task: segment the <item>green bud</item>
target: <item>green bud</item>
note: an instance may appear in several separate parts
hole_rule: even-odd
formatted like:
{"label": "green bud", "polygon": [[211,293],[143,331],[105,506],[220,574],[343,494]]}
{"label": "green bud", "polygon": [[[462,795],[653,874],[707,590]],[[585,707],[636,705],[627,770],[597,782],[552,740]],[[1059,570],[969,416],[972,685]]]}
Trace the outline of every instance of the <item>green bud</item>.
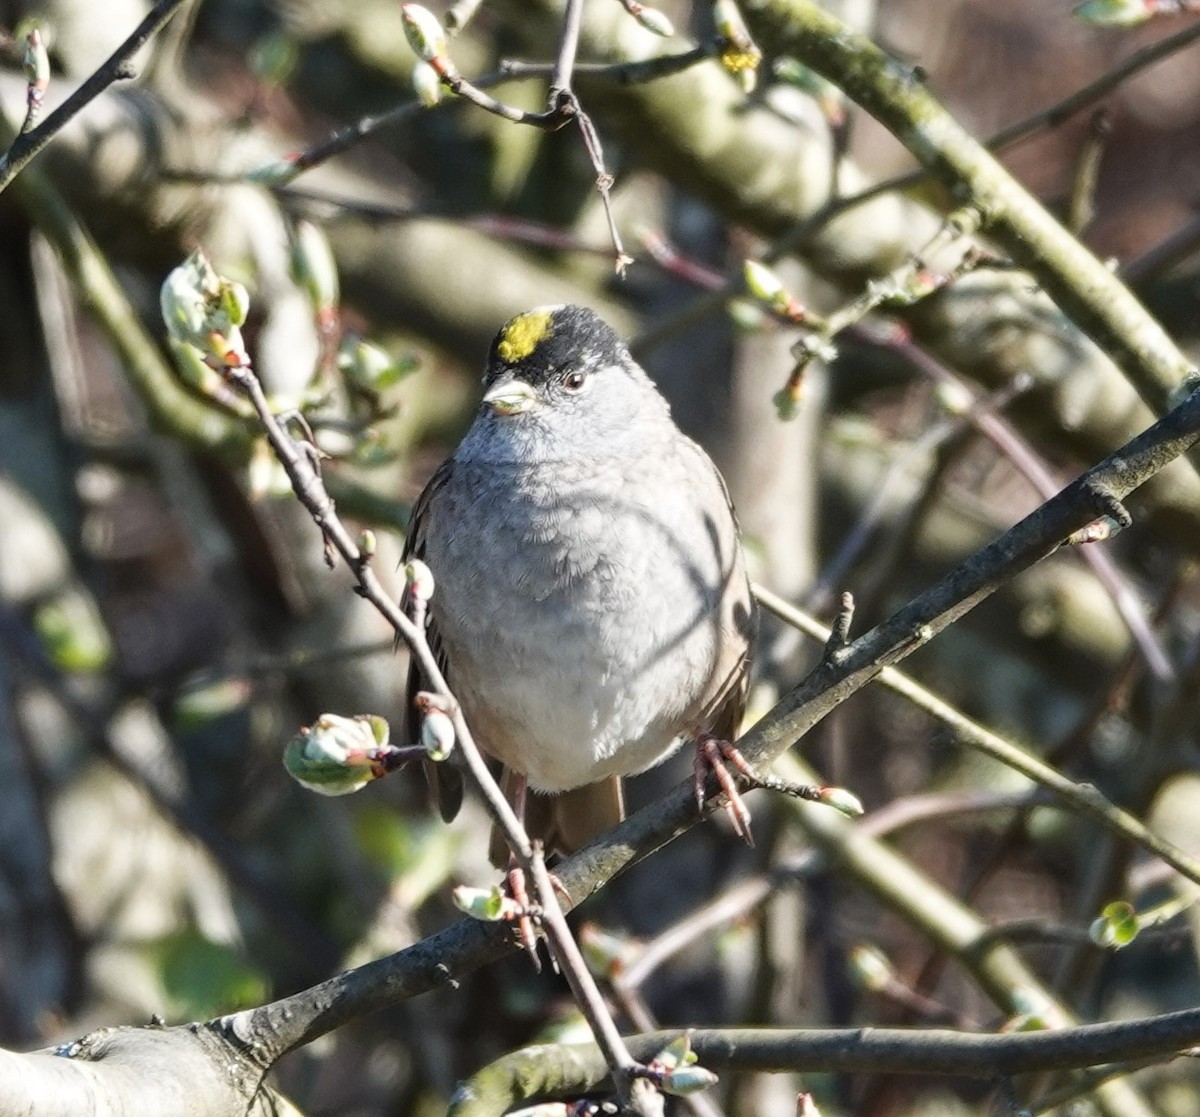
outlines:
{"label": "green bud", "polygon": [[365,341],[356,335],[348,334],[343,338],[338,355],[338,367],[347,378],[359,386],[373,392],[380,393],[394,386],[419,367],[420,361],[414,354],[407,353],[395,358],[378,346]]}
{"label": "green bud", "polygon": [[1156,0],[1085,0],[1074,7],[1072,13],[1075,18],[1096,26],[1131,26],[1148,20],[1154,13],[1156,6]]}
{"label": "green bud", "polygon": [[885,954],[875,946],[860,944],[851,950],[847,960],[848,971],[855,984],[866,991],[879,992],[887,988],[894,979],[894,973],[891,963]]}
{"label": "green bud", "polygon": [[293,278],[308,294],[318,312],[329,310],[337,306],[340,294],[337,266],[329,243],[323,231],[312,222],[301,220],[296,222],[293,231],[291,250],[291,270]]}
{"label": "green bud", "polygon": [[168,335],[167,341],[173,357],[175,366],[183,382],[204,396],[215,397],[226,384],[219,374],[203,361],[198,349],[191,345],[180,341],[175,337]]}
{"label": "green bud", "polygon": [[435,591],[435,583],[433,573],[429,566],[421,560],[414,558],[407,563],[405,570],[407,592],[412,596],[426,602],[430,601]]}
{"label": "green bud", "polygon": [[201,728],[220,718],[245,708],[251,698],[252,688],[248,680],[241,678],[229,678],[182,692],[174,702],[171,709],[172,719],[177,728],[187,730]]}
{"label": "green bud", "polygon": [[113,655],[111,640],[93,598],[76,589],[67,589],[39,605],[33,613],[32,623],[50,659],[60,670],[70,673],[91,673],[103,670],[110,665]]}
{"label": "green bud", "polygon": [[754,260],[746,259],[743,266],[743,272],[747,290],[757,298],[774,307],[780,300],[786,301],[788,295],[783,283],[773,270]]}
{"label": "green bud", "polygon": [[201,352],[196,347],[168,335],[167,343],[172,355],[174,366],[182,382],[199,394],[217,402],[222,406],[245,418],[256,419],[254,408],[247,399],[234,391],[223,377],[210,365],[206,362]]}
{"label": "green bud", "polygon": [[433,14],[429,10],[418,4],[406,3],[401,6],[401,16],[406,36],[411,48],[421,61],[431,63],[438,59],[444,59],[447,53],[447,42],[444,29]]}
{"label": "green bud", "polygon": [[772,401],[779,419],[786,422],[794,420],[799,413],[800,396],[799,383],[794,389],[790,383],[773,395]]}
{"label": "green bud", "polygon": [[437,762],[445,761],[451,754],[455,745],[455,731],[452,719],[443,711],[436,709],[428,709],[422,721],[420,735],[420,742],[430,760]]}
{"label": "green bud", "polygon": [[1100,947],[1119,949],[1132,943],[1141,930],[1141,922],[1135,908],[1126,901],[1119,901],[1108,904],[1102,911],[1101,917],[1094,921],[1089,928],[1089,934],[1093,942]]}
{"label": "green bud", "polygon": [[28,31],[25,37],[25,44],[22,56],[22,63],[26,80],[32,91],[37,90],[38,100],[49,84],[51,73],[48,53],[39,29],[36,25]]}
{"label": "green bud", "polygon": [[579,934],[579,943],[586,962],[593,973],[601,977],[612,978],[625,966],[635,952],[634,943],[626,936],[603,931],[594,924],[588,923],[581,928]]}
{"label": "green bud", "polygon": [[655,1067],[669,1071],[696,1063],[696,1057],[690,1046],[690,1036],[686,1032],[675,1039],[658,1053],[650,1064]]}
{"label": "green bud", "polygon": [[220,314],[224,316],[232,326],[239,327],[244,324],[248,315],[250,304],[249,294],[245,286],[239,282],[221,278],[220,282],[219,297],[219,304]]}
{"label": "green bud", "polygon": [[365,558],[371,558],[376,554],[377,548],[377,537],[374,531],[370,529],[365,529],[360,532],[357,542],[358,549],[361,555]]}
{"label": "green bud", "polygon": [[410,81],[418,99],[423,106],[430,108],[438,104],[442,99],[444,91],[442,85],[441,79],[437,72],[428,62],[418,61],[413,68]]}
{"label": "green bud", "polygon": [[678,1096],[685,1096],[703,1091],[715,1085],[719,1080],[716,1074],[700,1066],[688,1066],[666,1072],[662,1079],[660,1088],[666,1093]]}
{"label": "green bud", "polygon": [[640,5],[630,7],[631,13],[640,25],[655,34],[665,38],[674,35],[674,28],[672,22],[664,13],[657,9]]}
{"label": "green bud", "polygon": [[249,295],[242,284],[220,277],[202,251],[196,250],[168,275],[160,290],[160,308],[165,325],[171,337],[198,350],[206,363],[219,370],[249,365],[239,327],[244,323],[249,306]]}
{"label": "green bud", "polygon": [[516,917],[520,914],[519,905],[504,893],[497,884],[488,889],[484,889],[467,886],[459,886],[453,889],[452,896],[453,902],[458,909],[469,916],[482,921],[493,922]]}
{"label": "green bud", "polygon": [[849,817],[859,817],[865,812],[860,800],[848,790],[838,787],[824,787],[820,789],[818,801],[839,811]]}
{"label": "green bud", "polygon": [[381,754],[388,748],[388,728],[386,720],[375,715],[361,715],[351,718],[325,713],[310,727],[303,728],[285,747],[283,762],[289,774],[309,790],[332,796],[348,794],[357,790],[388,771],[381,762]]}
{"label": "green bud", "polygon": [[808,313],[800,302],[792,296],[776,273],[757,261],[746,259],[743,266],[744,279],[748,292],[779,315],[795,321],[800,321],[808,318]]}

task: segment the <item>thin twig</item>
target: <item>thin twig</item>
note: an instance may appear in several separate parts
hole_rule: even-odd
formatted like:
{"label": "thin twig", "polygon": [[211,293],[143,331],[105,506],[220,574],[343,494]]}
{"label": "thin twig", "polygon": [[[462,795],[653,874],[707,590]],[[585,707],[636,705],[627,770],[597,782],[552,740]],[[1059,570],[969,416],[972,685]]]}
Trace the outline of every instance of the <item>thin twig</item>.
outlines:
{"label": "thin twig", "polygon": [[[664,55],[644,60],[615,63],[576,63],[574,70],[575,74],[625,85],[642,84],[678,74],[716,55],[719,47],[714,41],[673,55]],[[513,79],[544,77],[550,77],[553,72],[553,64],[504,59],[499,64],[501,72]]]}
{"label": "thin twig", "polygon": [[[688,1029],[692,1049],[705,1067],[780,1072],[867,1071],[993,1079],[997,1073],[1012,1074],[1087,1068],[1122,1058],[1174,1058],[1200,1040],[1200,1009],[1188,1009],[1156,1016],[1048,1030],[997,1034],[956,1032],[942,1029],[864,1028],[794,1029]],[[583,1045],[572,1045],[569,1052],[581,1075],[574,1085],[582,1090],[594,1089],[602,1082],[603,1063]],[[680,1028],[630,1037],[631,1047],[649,1057],[680,1035]],[[543,1047],[509,1054],[501,1061],[518,1066],[523,1062],[548,1057]],[[466,1099],[474,1093],[477,1075],[460,1092]],[[465,1116],[470,1108],[454,1108],[450,1113]]]}
{"label": "thin twig", "polygon": [[[1200,38],[1200,21],[1176,33],[1131,54],[1129,58],[1061,100],[1001,129],[983,142],[993,153],[1006,150],[1045,128],[1056,127],[1102,98],[1149,67],[1179,52]],[[925,181],[931,173],[921,167],[911,171],[891,177],[857,193],[832,200],[803,224],[803,240],[834,218],[887,193],[904,190]]]}
{"label": "thin twig", "polygon": [[[301,174],[351,149],[380,131],[423,112],[436,112],[462,105],[458,99],[446,99],[433,106],[424,106],[416,99],[403,102],[378,115],[363,117],[334,131],[323,141],[299,153],[289,155],[275,164],[246,173],[216,173],[204,170],[170,169],[163,171],[163,177],[170,180],[209,184],[240,184],[249,181],[260,181],[276,187],[292,181]],[[639,84],[681,72],[713,56],[715,47],[699,47],[680,54],[638,62],[612,64],[576,63],[573,72],[623,84]],[[505,60],[497,70],[467,82],[460,74],[456,80],[464,84],[450,88],[479,104],[482,99],[471,96],[509,81],[550,77],[554,71],[554,64]],[[491,112],[499,105],[499,115],[552,130],[566,123],[559,114],[526,113],[489,98],[480,106]]]}
{"label": "thin twig", "polygon": [[[836,665],[826,664],[790,691],[737,742],[751,762],[766,765],[845,700],[920,645],[913,633],[926,636],[939,632],[986,598],[996,587],[1053,551],[1067,535],[1095,516],[1094,488],[1108,485],[1116,496],[1125,496],[1200,439],[1200,396],[1198,392],[1064,489],[1061,493],[992,542],[876,627],[854,640]],[[267,1065],[278,1055],[313,1040],[359,1016],[445,985],[459,976],[516,948],[509,934],[472,920],[458,923],[394,955],[364,965],[274,1003],[208,1023],[219,1039],[255,1035],[255,1057]],[[697,823],[693,781],[688,778],[650,806],[634,813],[604,838],[555,866],[558,877],[578,903],[612,878]],[[1000,975],[984,983],[997,988],[1018,966],[1005,959]],[[968,940],[977,933],[974,919],[968,928],[957,914],[957,937]],[[831,812],[813,809],[813,817],[827,818]],[[821,628],[816,639],[828,639]],[[418,645],[418,661],[426,662]]]}
{"label": "thin twig", "polygon": [[443,84],[459,97],[492,114],[512,122],[531,126],[548,131],[558,130],[569,122],[570,113],[558,107],[539,112],[521,109],[501,101],[485,92],[480,83],[470,81],[457,72],[441,75]]}
{"label": "thin twig", "polygon": [[575,115],[590,159],[596,175],[595,186],[601,198],[614,251],[614,267],[617,274],[623,277],[627,267],[633,259],[626,255],[612,208],[610,193],[614,178],[606,169],[600,140],[588,114],[583,110],[573,92],[571,97],[575,107]]}
{"label": "thin twig", "polygon": [[579,1006],[602,1050],[606,1051],[622,1102],[629,1103],[638,1087],[634,1074],[637,1065],[628,1052],[571,935],[538,848],[534,846],[484,762],[460,708],[452,694],[426,638],[424,628],[408,617],[382,588],[371,566],[370,558],[361,551],[339,519],[322,481],[313,456],[295,442],[272,412],[256,375],[245,366],[229,369],[227,375],[248,396],[297,495],[320,529],[325,545],[337,552],[357,578],[357,591],[377,609],[404,640],[431,688],[443,698],[454,724],[458,748],[493,820],[499,825],[520,866],[534,882],[542,925],[555,960],[578,995]]}
{"label": "thin twig", "polygon": [[[1200,883],[1200,860],[1156,834],[1135,817],[1114,804],[1092,785],[1076,783],[1023,749],[974,721],[894,667],[884,666],[877,676],[879,682],[951,728],[959,742],[1018,771],[1082,812],[1096,818],[1108,828],[1156,855],[1193,882]],[[753,589],[759,603],[777,617],[818,642],[828,643],[831,631],[815,619],[763,587],[756,584]]]}
{"label": "thin twig", "polygon": [[753,31],[771,50],[792,55],[831,81],[850,86],[855,101],[885,127],[949,188],[982,215],[987,235],[1017,263],[1033,271],[1039,284],[1075,326],[1107,354],[1154,413],[1161,414],[1170,408],[1175,392],[1192,371],[1192,363],[1126,286],[1116,279],[1098,258],[1067,231],[896,59],[824,8],[805,0],[773,0],[747,9]]}
{"label": "thin twig", "polygon": [[474,16],[483,0],[457,0],[454,4],[446,13],[443,20],[447,33],[451,36],[459,34],[467,25]]}
{"label": "thin twig", "polygon": [[578,49],[582,12],[582,0],[567,0],[558,50],[551,77],[548,95],[548,108],[553,111],[560,107],[560,99],[570,95],[573,85],[573,73]]}
{"label": "thin twig", "polygon": [[[716,929],[742,918],[762,904],[780,887],[793,887],[823,866],[823,857],[814,849],[809,847],[769,873],[740,882],[644,943],[634,958],[612,977],[614,989],[630,993],[638,988],[669,959],[694,942],[711,935]],[[925,822],[981,812],[1018,810],[1052,801],[1046,792],[1040,790],[1032,792],[964,792],[930,793],[905,797],[871,812],[856,823],[857,830],[875,837],[883,837]]]}
{"label": "thin twig", "polygon": [[186,0],[160,0],[134,31],[97,70],[72,92],[69,97],[36,127],[18,135],[0,161],[0,191],[4,190],[29,161],[34,158],[67,123],[113,83],[133,78],[132,57],[172,16]]}
{"label": "thin twig", "polygon": [[[1170,660],[1147,620],[1137,596],[1110,556],[1102,547],[1082,546],[1075,549],[1108,594],[1152,675],[1160,681],[1170,681],[1176,675]],[[965,420],[996,447],[1028,482],[1042,500],[1049,499],[1062,487],[1034,449],[994,407],[980,406],[978,399],[964,415]],[[868,335],[862,334],[904,358],[934,383],[950,386],[975,398],[975,394],[959,377],[920,346],[893,331],[881,336],[874,330]]]}
{"label": "thin twig", "polygon": [[372,222],[400,222],[417,221],[448,222],[460,227],[467,227],[497,239],[559,250],[611,257],[613,246],[584,240],[567,230],[526,219],[491,213],[462,214],[411,206],[394,205],[342,197],[322,191],[276,186],[275,194],[284,204],[304,212],[324,212],[323,206],[333,210],[332,219],[347,214]]}

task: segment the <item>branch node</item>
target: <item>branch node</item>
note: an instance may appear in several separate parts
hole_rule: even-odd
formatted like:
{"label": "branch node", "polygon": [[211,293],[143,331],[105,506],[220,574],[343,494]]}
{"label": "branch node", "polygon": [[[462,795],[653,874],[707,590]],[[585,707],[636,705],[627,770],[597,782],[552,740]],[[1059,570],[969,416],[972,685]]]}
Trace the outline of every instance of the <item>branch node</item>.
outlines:
{"label": "branch node", "polygon": [[841,595],[840,606],[832,625],[830,634],[825,646],[824,659],[835,663],[844,657],[844,651],[848,644],[855,608],[853,593],[846,591]]}

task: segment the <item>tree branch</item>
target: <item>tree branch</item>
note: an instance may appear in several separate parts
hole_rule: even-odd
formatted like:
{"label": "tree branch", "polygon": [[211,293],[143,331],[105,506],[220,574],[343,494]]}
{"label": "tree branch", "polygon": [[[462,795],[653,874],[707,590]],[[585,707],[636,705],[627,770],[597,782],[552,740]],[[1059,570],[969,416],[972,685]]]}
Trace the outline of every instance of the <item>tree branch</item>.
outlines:
{"label": "tree branch", "polygon": [[[1119,1059],[1171,1058],[1200,1040],[1200,1010],[1193,1009],[1154,1017],[1051,1031],[990,1035],[931,1029],[688,1029],[691,1045],[703,1065],[716,1070],[775,1072],[819,1072],[842,1071],[949,1076],[989,1080],[999,1074],[1010,1075],[1082,1068]],[[597,1050],[589,1045],[540,1045],[512,1053],[490,1064],[462,1085],[450,1104],[449,1117],[496,1117],[517,1104],[546,1093],[576,1095],[603,1087],[606,1068]],[[650,1058],[682,1033],[677,1028],[630,1037],[631,1048],[640,1058]]]}
{"label": "tree branch", "polygon": [[881,122],[921,163],[983,217],[984,229],[1022,264],[1031,268],[1050,296],[1076,324],[1119,364],[1144,401],[1157,413],[1163,413],[1171,395],[1193,367],[1133,294],[1084,246],[1050,215],[933,97],[912,73],[866,38],[808,0],[750,0],[745,6],[755,32],[772,50],[795,56],[844,90],[857,103]]}
{"label": "tree branch", "polygon": [[100,67],[72,92],[70,96],[36,127],[20,134],[0,161],[0,193],[4,190],[31,159],[35,157],[65,125],[92,101],[114,83],[134,76],[131,63],[134,55],[156,32],[162,28],[186,0],[161,0],[135,30]]}

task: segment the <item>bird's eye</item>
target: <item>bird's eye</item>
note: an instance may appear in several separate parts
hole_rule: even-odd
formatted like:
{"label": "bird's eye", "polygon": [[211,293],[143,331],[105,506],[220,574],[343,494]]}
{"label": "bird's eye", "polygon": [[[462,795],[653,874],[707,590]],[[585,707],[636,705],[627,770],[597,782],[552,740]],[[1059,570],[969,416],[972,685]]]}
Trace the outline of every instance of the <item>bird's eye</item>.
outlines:
{"label": "bird's eye", "polygon": [[588,381],[588,377],[585,373],[579,372],[574,372],[566,375],[563,380],[564,387],[568,390],[573,392],[577,392],[583,389],[586,385]]}

